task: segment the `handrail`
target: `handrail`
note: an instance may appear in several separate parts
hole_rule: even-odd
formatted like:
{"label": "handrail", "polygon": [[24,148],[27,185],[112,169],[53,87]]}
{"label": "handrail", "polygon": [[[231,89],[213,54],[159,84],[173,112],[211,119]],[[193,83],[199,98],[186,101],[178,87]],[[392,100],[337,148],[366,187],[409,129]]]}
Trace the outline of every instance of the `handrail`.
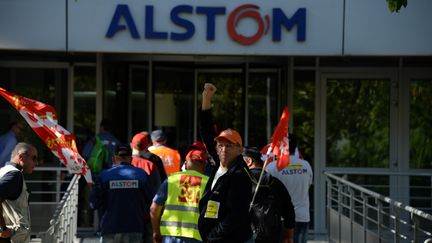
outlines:
{"label": "handrail", "polygon": [[55,242],[59,243],[62,242],[66,243],[73,242],[76,235],[77,225],[77,216],[78,194],[79,186],[78,182],[80,177],[79,175],[75,175],[72,179],[55,212],[50,222],[50,226],[48,230],[42,235],[43,242]]}
{"label": "handrail", "polygon": [[68,172],[68,169],[66,167],[56,166],[41,166],[39,167],[35,167],[33,171],[56,171],[54,172],[61,171]]}
{"label": "handrail", "polygon": [[432,215],[431,215],[420,210],[404,204],[398,201],[392,199],[370,190],[348,181],[344,179],[334,175],[329,172],[325,171],[324,174],[329,177],[349,186],[363,193],[369,194],[371,196],[375,198],[379,199],[395,206],[402,209],[406,210],[411,213],[415,214],[421,217],[432,221]]}
{"label": "handrail", "polygon": [[[329,171],[324,172],[327,177],[327,216],[330,240],[336,242],[423,242],[421,241],[432,239],[432,215],[423,211],[402,203],[358,185],[336,175]],[[375,175],[402,176],[419,176],[418,172],[414,174],[395,172],[397,173],[378,173]],[[359,173],[350,173],[338,171],[333,173],[342,174],[361,174]],[[432,176],[429,172],[422,176]]]}
{"label": "handrail", "polygon": [[358,170],[357,171],[355,167],[352,171],[339,170],[335,169],[328,169],[323,171],[324,174],[328,173],[330,174],[334,174],[355,175],[376,175],[397,176],[428,176],[432,177],[432,173],[428,172],[416,172],[418,171],[412,172],[402,172],[382,171],[372,171],[360,169]]}

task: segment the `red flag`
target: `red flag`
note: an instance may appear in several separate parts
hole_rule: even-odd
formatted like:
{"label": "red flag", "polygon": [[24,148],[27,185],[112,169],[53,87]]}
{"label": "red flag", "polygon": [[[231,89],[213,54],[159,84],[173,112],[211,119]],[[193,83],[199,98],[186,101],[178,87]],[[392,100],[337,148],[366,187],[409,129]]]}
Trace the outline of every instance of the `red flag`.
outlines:
{"label": "red flag", "polygon": [[261,158],[265,161],[266,161],[267,164],[272,162],[276,160],[276,157],[271,150],[269,150],[271,147],[271,143],[270,143],[266,145],[260,150],[260,152],[262,156]]}
{"label": "red flag", "polygon": [[272,137],[270,146],[267,152],[268,157],[272,152],[277,158],[277,168],[279,172],[284,168],[289,165],[290,161],[288,133],[288,126],[290,115],[289,110],[288,112],[288,107],[285,107],[282,114],[278,125]]}
{"label": "red flag", "polygon": [[92,180],[90,170],[86,162],[78,152],[76,147],[75,136],[61,126],[57,124],[57,115],[55,109],[51,106],[25,97],[19,96],[0,88],[0,95],[4,97],[24,118],[27,122],[53,153],[68,169],[71,173],[83,175],[88,183],[92,183]]}

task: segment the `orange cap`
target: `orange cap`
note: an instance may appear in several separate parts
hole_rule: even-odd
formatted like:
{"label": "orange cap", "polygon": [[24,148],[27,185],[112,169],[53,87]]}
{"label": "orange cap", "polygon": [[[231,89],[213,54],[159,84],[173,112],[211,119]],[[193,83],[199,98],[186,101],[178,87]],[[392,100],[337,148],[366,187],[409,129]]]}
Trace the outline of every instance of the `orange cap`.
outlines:
{"label": "orange cap", "polygon": [[224,138],[235,144],[240,144],[238,145],[242,146],[242,139],[239,133],[236,131],[232,129],[228,128],[220,133],[219,136],[214,139],[216,141],[221,138]]}

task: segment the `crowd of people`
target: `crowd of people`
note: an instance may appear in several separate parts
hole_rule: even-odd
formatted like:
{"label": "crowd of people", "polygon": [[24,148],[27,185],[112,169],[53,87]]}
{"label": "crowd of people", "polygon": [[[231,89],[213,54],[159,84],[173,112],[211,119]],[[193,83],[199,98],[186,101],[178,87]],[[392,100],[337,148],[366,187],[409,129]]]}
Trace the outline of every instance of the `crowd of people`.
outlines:
{"label": "crowd of people", "polygon": [[[83,202],[97,213],[98,231],[101,242],[173,242],[178,243],[201,242],[306,242],[309,218],[309,206],[308,189],[312,182],[312,170],[308,162],[299,158],[294,152],[297,146],[294,134],[289,136],[291,164],[281,171],[276,170],[274,162],[266,166],[259,148],[245,146],[239,133],[230,127],[218,133],[214,130],[212,114],[212,100],[217,88],[212,84],[206,83],[203,90],[199,122],[200,138],[189,146],[183,163],[179,152],[167,145],[167,138],[163,130],[155,130],[150,133],[145,131],[135,134],[128,144],[123,144],[111,134],[109,121],[104,119],[100,124],[100,132],[85,145],[82,155],[87,160],[102,153],[96,143],[101,142],[107,154],[101,161],[100,170],[92,172],[94,183],[91,187],[83,187],[82,192],[88,200]],[[30,237],[30,217],[28,211],[28,196],[22,173],[31,173],[37,160],[37,151],[31,144],[18,143],[11,153],[10,160],[0,170],[0,199],[2,203],[0,210],[0,242],[28,242]],[[291,173],[291,170],[301,170],[302,173]]]}

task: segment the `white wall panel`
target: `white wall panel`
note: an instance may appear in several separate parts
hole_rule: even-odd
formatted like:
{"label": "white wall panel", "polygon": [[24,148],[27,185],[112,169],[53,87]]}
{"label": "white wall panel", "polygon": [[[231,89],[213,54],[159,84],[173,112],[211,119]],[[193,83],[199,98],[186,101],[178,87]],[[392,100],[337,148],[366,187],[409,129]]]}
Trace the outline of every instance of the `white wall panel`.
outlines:
{"label": "white wall panel", "polygon": [[432,30],[431,26],[432,20],[432,0],[409,0],[407,8],[403,8],[397,13],[392,13],[388,10],[386,1],[382,0],[346,0],[345,42],[345,54],[352,55],[432,55]]}
{"label": "white wall panel", "polygon": [[[313,0],[234,1],[152,0],[93,0],[89,1],[77,0],[68,1],[67,9],[65,0],[1,0],[0,5],[0,49],[23,50],[55,50],[103,52],[174,54],[249,55],[392,55],[432,55],[432,29],[429,25],[432,21],[432,0],[419,0],[409,1],[407,8],[402,8],[399,13],[390,13],[385,0],[345,0],[345,20],[344,17],[343,0],[329,0],[325,1]],[[227,30],[227,19],[235,8],[248,3],[257,5],[259,9],[254,10],[263,20],[268,15],[270,19],[270,30],[252,45],[243,45],[231,40]],[[194,13],[179,15],[194,24],[195,32],[188,40],[150,39],[145,37],[146,24],[145,17],[146,6],[154,6],[154,29],[170,34],[174,32],[180,33],[186,30],[172,22],[170,15],[173,8],[180,5],[191,5]],[[272,40],[274,22],[272,12],[273,8],[280,8],[285,15],[290,18],[301,8],[306,10],[305,41],[297,41],[297,25],[290,32],[283,28],[280,42]],[[118,32],[111,38],[107,38],[106,34],[116,8],[120,4],[127,5],[140,37],[133,39],[128,30]],[[196,13],[197,6],[225,8],[225,14],[217,15],[215,23],[215,40],[206,40],[206,15]],[[243,18],[236,27],[239,33],[249,36],[255,34],[258,28],[257,23],[249,18]],[[123,18],[119,24],[126,23]]]}
{"label": "white wall panel", "polygon": [[66,4],[65,0],[0,0],[0,49],[33,50],[66,50]]}

